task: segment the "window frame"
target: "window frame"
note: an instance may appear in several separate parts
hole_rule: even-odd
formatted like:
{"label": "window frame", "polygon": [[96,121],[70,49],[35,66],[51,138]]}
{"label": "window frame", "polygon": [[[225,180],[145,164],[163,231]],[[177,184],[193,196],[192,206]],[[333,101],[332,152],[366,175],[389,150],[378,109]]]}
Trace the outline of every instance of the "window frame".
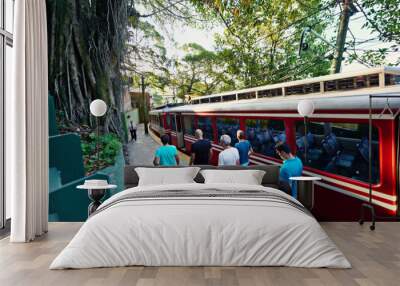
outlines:
{"label": "window frame", "polygon": [[214,137],[216,137],[216,133],[215,118],[214,116],[210,116],[196,115],[195,118],[195,130],[200,128],[199,125],[199,121],[202,119],[209,119],[211,124],[212,131],[211,133],[213,138],[207,138],[205,135],[204,129],[203,131],[202,129],[203,133],[203,137],[206,139],[210,140],[210,142],[218,142],[218,140]]}
{"label": "window frame", "polygon": [[[5,176],[4,172],[5,168],[5,152],[4,148],[5,144],[5,133],[4,135],[5,127],[5,103],[6,83],[5,79],[6,65],[6,58],[9,56],[6,53],[7,47],[13,49],[13,34],[9,31],[7,31],[6,22],[7,21],[5,12],[6,8],[6,0],[0,0],[0,119],[1,117],[0,126],[0,229],[4,229],[5,225],[9,227],[10,223],[6,223],[7,217],[6,206],[6,192],[4,184],[4,180]],[[15,2],[16,1],[12,0],[13,9],[12,9],[15,15]],[[12,19],[13,23],[14,15],[11,15]],[[13,31],[14,27],[10,30]]]}
{"label": "window frame", "polygon": [[[277,121],[281,121],[283,124],[284,132],[286,139],[286,141],[289,145],[288,138],[288,131],[289,131],[286,124],[286,119],[288,118],[276,117],[264,117],[254,116],[251,116],[243,118],[243,129],[246,135],[246,140],[247,138],[247,131],[248,127],[246,123],[249,120],[266,120],[270,121],[272,120]],[[282,163],[282,159],[275,157],[269,156],[255,151],[252,145],[251,145],[253,149],[256,156],[270,160],[278,163]]]}
{"label": "window frame", "polygon": [[[220,138],[222,134],[219,134],[218,124],[218,120],[220,119],[224,120],[223,119],[237,120],[238,124],[238,128],[237,130],[241,130],[241,125],[242,127],[241,120],[242,119],[232,116],[216,116],[215,118],[215,122],[216,130],[213,132],[216,133],[216,142],[219,142]],[[237,144],[236,133],[237,131],[233,134],[234,138],[231,138],[231,146],[234,146],[236,142]]]}
{"label": "window frame", "polygon": [[[193,115],[189,115],[185,114],[186,115],[182,115],[183,119],[183,126],[182,130],[185,136],[190,136],[194,137],[194,135],[196,128],[195,129],[196,124],[195,123],[196,117],[193,113]],[[187,118],[189,118],[191,123],[191,128],[192,132],[187,132],[187,128],[186,123]]]}
{"label": "window frame", "polygon": [[[365,181],[361,181],[353,178],[323,170],[318,169],[307,165],[308,166],[304,166],[304,170],[309,171],[313,173],[344,181],[353,184],[365,187],[369,187],[369,182]],[[382,152],[381,148],[382,142],[382,126],[376,122],[373,122],[373,126],[378,132],[377,136],[378,154],[378,167],[377,165],[378,174],[377,172],[378,180],[372,183],[372,187],[376,188],[382,185],[383,172],[383,168],[381,160],[382,156]],[[369,123],[367,119],[360,119],[338,118],[312,118],[307,122],[326,123],[339,123],[360,124],[364,124],[368,125]],[[296,142],[297,122],[304,123],[304,118],[296,118],[293,122],[293,126],[294,138]],[[294,146],[290,146],[297,151],[297,146],[295,141]]]}

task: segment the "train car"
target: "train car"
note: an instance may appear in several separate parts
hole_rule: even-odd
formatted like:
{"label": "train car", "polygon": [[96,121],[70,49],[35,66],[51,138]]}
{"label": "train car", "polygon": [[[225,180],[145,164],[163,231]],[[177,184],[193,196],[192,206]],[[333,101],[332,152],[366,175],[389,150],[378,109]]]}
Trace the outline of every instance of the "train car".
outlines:
{"label": "train car", "polygon": [[[315,184],[315,206],[312,213],[320,220],[357,220],[360,215],[360,204],[369,200],[370,183],[372,187],[372,200],[378,215],[389,216],[397,216],[399,211],[399,152],[400,68],[390,67],[382,67],[356,72],[338,74],[211,95],[192,99],[190,103],[182,106],[165,108],[151,111],[151,128],[159,134],[164,133],[170,134],[172,143],[184,152],[190,153],[191,144],[195,141],[194,130],[198,128],[203,129],[204,137],[211,140],[214,153],[211,163],[216,164],[218,154],[222,149],[218,142],[221,134],[229,134],[234,140],[238,129],[243,129],[255,152],[250,157],[251,164],[283,164],[275,153],[274,146],[279,141],[286,142],[304,163],[304,174],[323,178]],[[298,103],[305,99],[312,100],[316,110],[308,119],[306,135],[303,117],[299,115],[297,109]],[[372,132],[371,149],[369,139],[370,123]],[[305,143],[309,146],[305,154]],[[369,177],[370,163],[372,173]]]}

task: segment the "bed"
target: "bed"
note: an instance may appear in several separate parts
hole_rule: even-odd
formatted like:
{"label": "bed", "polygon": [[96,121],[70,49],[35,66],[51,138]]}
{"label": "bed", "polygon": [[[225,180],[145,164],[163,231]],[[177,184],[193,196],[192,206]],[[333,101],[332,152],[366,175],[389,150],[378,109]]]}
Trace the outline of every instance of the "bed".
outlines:
{"label": "bed", "polygon": [[[140,265],[149,266],[275,266],[349,268],[350,264],[342,253],[330,239],[312,215],[296,200],[278,189],[278,175],[279,169],[275,166],[258,166],[253,168],[265,170],[261,185],[251,185],[231,183],[203,183],[202,175],[198,174],[195,179],[196,183],[174,184],[165,184],[146,186],[137,186],[138,178],[133,165],[125,168],[125,181],[127,189],[108,199],[99,208],[84,224],[72,240],[50,265],[50,269],[109,267]],[[208,166],[201,169],[213,168]]]}

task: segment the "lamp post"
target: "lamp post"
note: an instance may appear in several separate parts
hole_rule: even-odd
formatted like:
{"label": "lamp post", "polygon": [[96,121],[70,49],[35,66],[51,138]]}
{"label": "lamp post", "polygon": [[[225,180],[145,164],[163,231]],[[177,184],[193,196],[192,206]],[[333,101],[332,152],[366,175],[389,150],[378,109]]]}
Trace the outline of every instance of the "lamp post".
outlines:
{"label": "lamp post", "polygon": [[147,102],[147,97],[145,93],[145,87],[146,89],[145,82],[145,78],[143,74],[141,76],[141,86],[143,105],[144,125],[144,130],[146,135],[148,135],[149,132],[148,127],[148,119]]}
{"label": "lamp post", "polygon": [[308,134],[307,127],[307,118],[311,116],[314,112],[314,105],[312,101],[307,99],[303,100],[301,100],[298,104],[297,109],[299,114],[304,117],[304,140],[305,148],[304,159],[304,163],[307,164],[307,157],[308,147],[307,132]]}
{"label": "lamp post", "polygon": [[90,111],[92,115],[96,117],[96,123],[97,133],[96,144],[97,162],[97,167],[99,167],[99,119],[97,118],[104,116],[107,110],[107,106],[105,102],[103,100],[97,99],[93,101],[92,101],[90,105]]}

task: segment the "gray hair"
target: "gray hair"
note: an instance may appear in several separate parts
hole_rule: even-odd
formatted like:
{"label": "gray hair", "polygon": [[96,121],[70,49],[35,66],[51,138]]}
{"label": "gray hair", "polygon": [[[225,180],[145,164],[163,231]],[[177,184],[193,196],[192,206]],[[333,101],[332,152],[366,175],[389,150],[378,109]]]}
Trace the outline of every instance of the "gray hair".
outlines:
{"label": "gray hair", "polygon": [[225,134],[220,137],[220,141],[223,145],[227,146],[230,145],[231,141],[231,137],[229,135]]}
{"label": "gray hair", "polygon": [[195,137],[198,138],[202,138],[203,137],[203,133],[201,129],[196,129],[195,132]]}

